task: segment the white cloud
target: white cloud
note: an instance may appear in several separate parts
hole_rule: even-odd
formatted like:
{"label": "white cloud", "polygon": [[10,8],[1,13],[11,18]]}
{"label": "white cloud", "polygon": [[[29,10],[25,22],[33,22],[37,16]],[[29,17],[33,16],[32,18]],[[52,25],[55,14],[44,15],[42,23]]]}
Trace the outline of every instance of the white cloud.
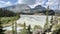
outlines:
{"label": "white cloud", "polygon": [[[50,9],[58,10],[58,2],[59,0],[48,0],[48,2],[45,1],[43,0],[40,0],[40,1],[37,0],[37,3],[36,3],[37,5],[41,5],[45,7],[47,7],[49,5]],[[44,5],[44,2],[46,5]],[[46,3],[45,2],[46,2]]]}
{"label": "white cloud", "polygon": [[[38,5],[43,5],[41,6],[47,7],[49,5],[51,9],[57,9],[58,4],[58,0],[48,0],[48,2],[45,1],[47,0],[17,0],[17,2],[15,3],[14,4],[28,4],[29,6],[33,8]],[[0,1],[0,7],[3,7],[13,5],[13,3],[12,4],[9,0],[8,2]],[[59,1],[59,3],[60,3],[60,2]],[[44,5],[45,4],[47,5]]]}
{"label": "white cloud", "polygon": [[0,2],[1,3],[5,3],[7,2],[1,1]]}
{"label": "white cloud", "polygon": [[29,6],[32,8],[33,8],[38,5],[42,5],[42,7],[45,1],[41,0],[35,0],[35,3],[31,3]]}
{"label": "white cloud", "polygon": [[60,11],[60,7],[59,5],[59,9]]}
{"label": "white cloud", "polygon": [[50,6],[51,9],[57,9],[58,7],[57,8],[58,4],[58,0],[48,0],[48,3],[47,1],[46,6]]}
{"label": "white cloud", "polygon": [[12,5],[12,3],[8,1],[9,2],[4,3],[7,5]]}
{"label": "white cloud", "polygon": [[24,4],[32,5],[36,3],[36,0],[18,0],[18,3],[21,4],[21,3]]}
{"label": "white cloud", "polygon": [[13,5],[10,1],[6,2],[2,1],[0,1],[0,7],[4,7],[8,6]]}
{"label": "white cloud", "polygon": [[[26,3],[27,2],[28,3],[26,4],[32,3],[29,5],[32,9],[33,8],[38,5],[43,5],[41,6],[47,7],[49,5],[51,9],[56,9],[58,4],[58,1],[56,0],[48,0],[48,2],[47,2],[44,0],[35,0],[33,3],[29,1],[30,0],[18,0],[18,3],[22,4],[20,3]],[[28,2],[26,1],[28,1],[30,2]],[[35,2],[35,3],[34,4],[34,2]],[[45,4],[47,5],[44,5]]]}
{"label": "white cloud", "polygon": [[18,0],[17,4],[18,3],[22,3],[22,0]]}
{"label": "white cloud", "polygon": [[35,4],[31,5],[28,5],[32,8],[33,8],[38,5],[42,5],[43,7],[44,1],[40,3],[39,2]]}
{"label": "white cloud", "polygon": [[58,1],[56,0],[50,0],[45,4],[52,6],[53,5],[57,5],[58,3]]}

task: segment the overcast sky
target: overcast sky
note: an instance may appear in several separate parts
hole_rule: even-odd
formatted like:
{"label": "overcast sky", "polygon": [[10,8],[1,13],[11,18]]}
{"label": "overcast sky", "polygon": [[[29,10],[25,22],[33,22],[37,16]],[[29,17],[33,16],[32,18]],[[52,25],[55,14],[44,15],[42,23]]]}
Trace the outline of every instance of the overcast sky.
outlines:
{"label": "overcast sky", "polygon": [[32,8],[36,6],[37,5],[41,5],[45,7],[47,7],[49,5],[51,9],[58,9],[58,0],[0,0],[0,7],[4,7],[16,4],[27,4]]}

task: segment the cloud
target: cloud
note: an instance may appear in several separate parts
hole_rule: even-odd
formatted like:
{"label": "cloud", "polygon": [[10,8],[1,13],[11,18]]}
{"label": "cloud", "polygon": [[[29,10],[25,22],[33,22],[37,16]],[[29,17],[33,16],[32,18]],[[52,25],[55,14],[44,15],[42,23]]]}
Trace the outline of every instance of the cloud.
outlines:
{"label": "cloud", "polygon": [[20,3],[25,4],[31,5],[35,4],[36,0],[18,0],[18,3],[22,4]]}
{"label": "cloud", "polygon": [[18,0],[17,5],[18,3],[21,4],[26,4],[30,6],[32,8],[33,8],[38,5],[43,5],[45,1],[43,0]]}
{"label": "cloud", "polygon": [[0,1],[0,7],[4,7],[9,6],[14,4],[9,1],[7,2],[3,1]]}
{"label": "cloud", "polygon": [[29,5],[32,9],[33,8],[38,5],[40,5],[44,6],[44,1],[40,3],[38,2],[35,3],[37,4]]}
{"label": "cloud", "polygon": [[18,0],[16,3],[17,5],[17,3],[21,4],[22,2],[22,0]]}
{"label": "cloud", "polygon": [[46,4],[50,6],[57,5],[58,3],[58,1],[56,0],[49,0]]}
{"label": "cloud", "polygon": [[0,3],[6,3],[4,1],[0,1]]}
{"label": "cloud", "polygon": [[[49,4],[50,9],[57,9],[58,4],[58,0],[17,0],[17,2],[13,3],[9,1],[5,2],[5,1],[0,0],[0,7],[4,7],[16,4],[27,4],[28,5],[32,8],[33,8],[38,5],[43,5],[41,6],[47,7]],[[59,1],[59,3],[60,3],[60,2]]]}
{"label": "cloud", "polygon": [[59,5],[59,9],[60,11],[60,7]]}
{"label": "cloud", "polygon": [[12,5],[12,3],[8,1],[9,2],[7,2],[4,4],[11,5]]}
{"label": "cloud", "polygon": [[52,9],[56,10],[58,7],[58,1],[56,0],[48,0],[48,3],[47,1],[46,6],[48,6]]}

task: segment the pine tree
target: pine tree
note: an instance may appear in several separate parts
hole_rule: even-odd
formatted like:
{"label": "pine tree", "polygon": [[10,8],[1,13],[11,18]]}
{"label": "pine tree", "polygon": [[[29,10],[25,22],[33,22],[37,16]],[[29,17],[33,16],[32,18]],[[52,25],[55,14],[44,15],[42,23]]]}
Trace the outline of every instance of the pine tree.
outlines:
{"label": "pine tree", "polygon": [[3,22],[2,24],[1,19],[0,17],[0,34],[4,34],[5,30],[3,30],[3,25],[2,27]]}
{"label": "pine tree", "polygon": [[56,24],[58,25],[54,25],[55,30],[53,30],[52,34],[60,34],[60,24]]}
{"label": "pine tree", "polygon": [[52,23],[57,24],[58,24],[58,17],[57,13],[55,13],[54,22]]}
{"label": "pine tree", "polygon": [[17,23],[15,21],[15,34],[17,34]]}
{"label": "pine tree", "polygon": [[15,17],[17,18],[12,19],[13,23],[12,24],[12,34],[17,34],[17,23],[15,21],[15,23],[13,22],[20,18],[20,14],[17,14]]}
{"label": "pine tree", "polygon": [[27,30],[28,32],[26,33],[31,34],[32,34],[31,29],[31,25],[29,25]]}
{"label": "pine tree", "polygon": [[43,28],[39,25],[35,25],[34,27],[34,31],[37,29],[41,29]]}
{"label": "pine tree", "polygon": [[15,34],[14,25],[14,23],[12,23],[12,34]]}
{"label": "pine tree", "polygon": [[26,29],[26,23],[24,21],[24,29]]}
{"label": "pine tree", "polygon": [[48,12],[49,7],[49,5],[46,10],[46,22],[44,26],[44,28],[45,30],[49,28],[48,18],[49,10]]}
{"label": "pine tree", "polygon": [[19,33],[22,34],[27,34],[26,23],[24,21],[24,25],[23,30]]}
{"label": "pine tree", "polygon": [[52,28],[54,24],[53,23],[53,17],[52,15],[50,22],[50,26],[49,30],[51,31]]}

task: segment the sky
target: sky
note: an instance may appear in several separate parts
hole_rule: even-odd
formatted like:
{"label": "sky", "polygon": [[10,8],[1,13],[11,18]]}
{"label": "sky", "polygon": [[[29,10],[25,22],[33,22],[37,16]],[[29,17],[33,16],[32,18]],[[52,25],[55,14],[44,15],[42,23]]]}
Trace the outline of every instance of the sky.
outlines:
{"label": "sky", "polygon": [[33,8],[38,5],[41,5],[45,7],[49,6],[51,9],[58,9],[58,3],[60,0],[0,0],[0,7],[5,7],[18,4],[26,4],[30,6],[32,8]]}

